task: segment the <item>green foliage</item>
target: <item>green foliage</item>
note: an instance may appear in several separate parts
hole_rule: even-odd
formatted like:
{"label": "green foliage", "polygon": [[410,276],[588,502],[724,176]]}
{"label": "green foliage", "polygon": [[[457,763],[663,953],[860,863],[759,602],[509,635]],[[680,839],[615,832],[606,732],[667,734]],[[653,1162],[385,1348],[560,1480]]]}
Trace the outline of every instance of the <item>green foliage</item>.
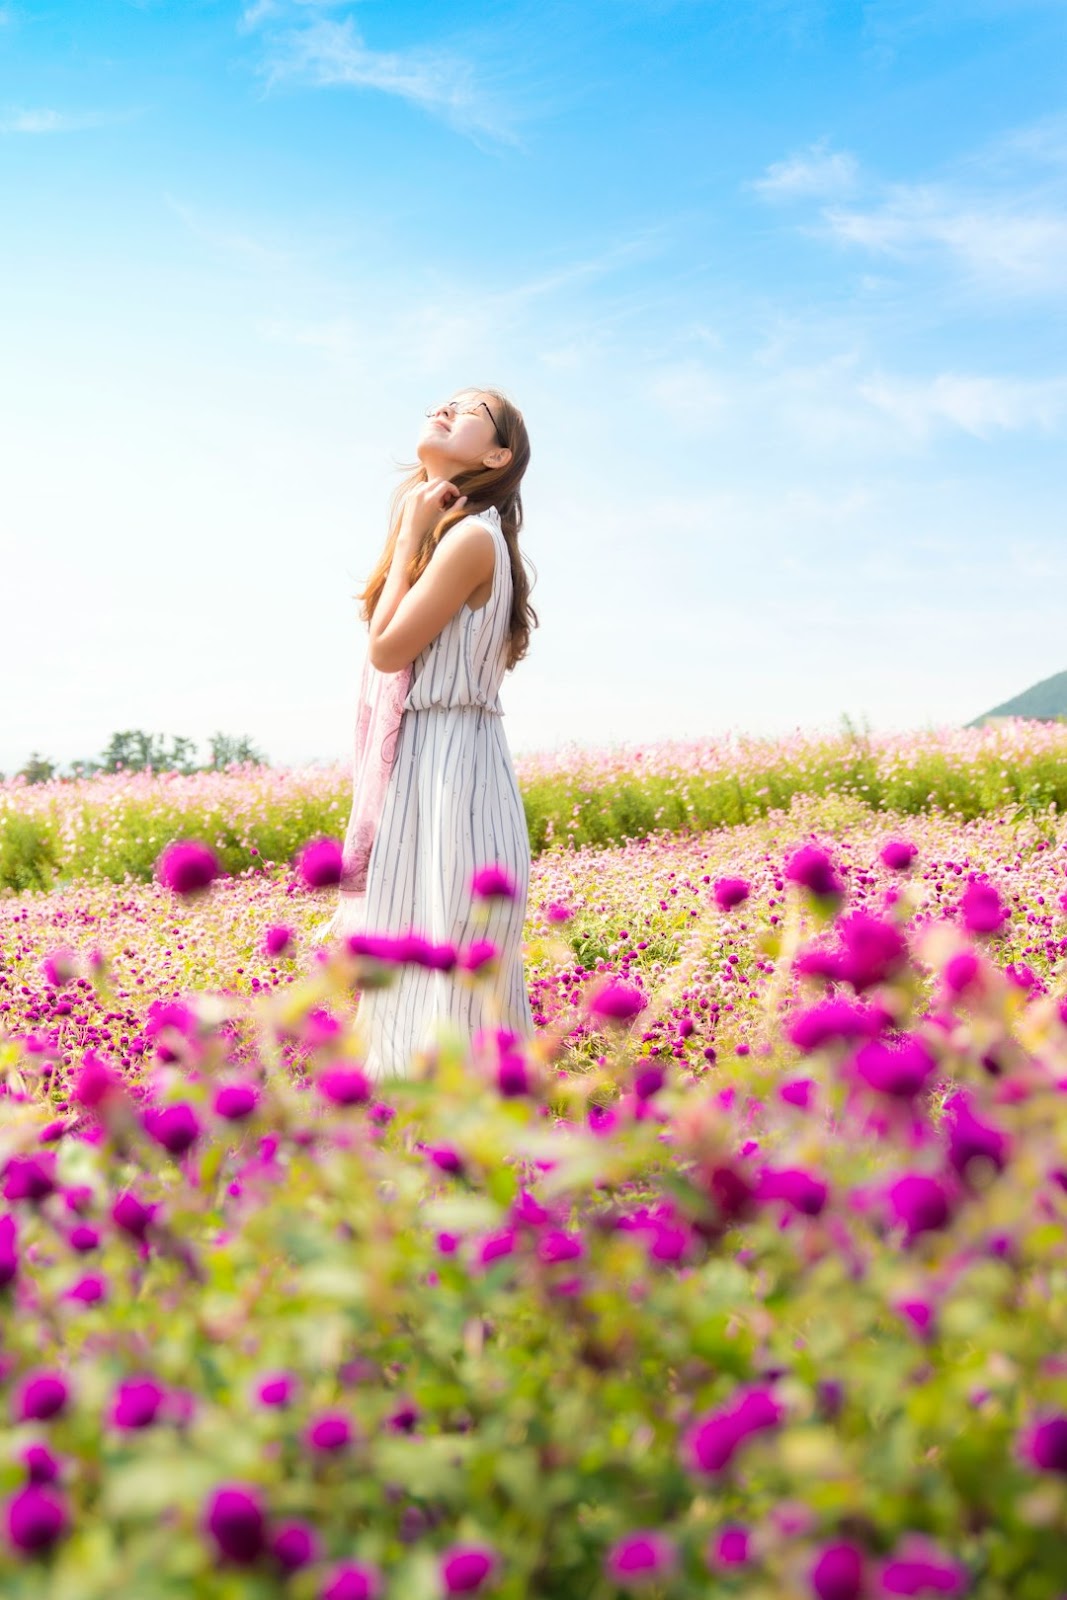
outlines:
{"label": "green foliage", "polygon": [[53,828],[42,818],[11,811],[0,813],[0,887],[7,887],[18,892],[46,890],[52,887],[58,866],[58,851]]}

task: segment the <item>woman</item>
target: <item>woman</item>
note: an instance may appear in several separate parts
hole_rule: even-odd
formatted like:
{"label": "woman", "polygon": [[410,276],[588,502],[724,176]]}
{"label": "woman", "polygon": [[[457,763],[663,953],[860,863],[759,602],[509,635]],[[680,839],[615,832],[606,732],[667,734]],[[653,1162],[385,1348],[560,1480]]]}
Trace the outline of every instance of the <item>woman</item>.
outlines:
{"label": "woman", "polygon": [[[523,520],[520,487],[529,459],[529,441],[521,413],[496,390],[468,389],[429,412],[416,448],[420,463],[394,495],[390,532],[380,561],[360,597],[370,634],[357,729],[355,790],[337,911],[329,933],[417,934],[437,945],[468,949],[477,938],[496,946],[497,960],[477,982],[464,972],[411,963],[399,966],[390,987],[365,990],[358,1009],[368,1072],[376,1077],[406,1075],[414,1058],[445,1025],[469,1041],[483,1028],[500,1027],[524,1037],[533,1031],[520,947],[531,863],[524,812],[502,724],[498,692],[505,672],[524,657],[536,615],[528,602],[529,580],[517,542]],[[515,891],[479,901],[472,895],[473,874],[487,866],[500,867]]]}

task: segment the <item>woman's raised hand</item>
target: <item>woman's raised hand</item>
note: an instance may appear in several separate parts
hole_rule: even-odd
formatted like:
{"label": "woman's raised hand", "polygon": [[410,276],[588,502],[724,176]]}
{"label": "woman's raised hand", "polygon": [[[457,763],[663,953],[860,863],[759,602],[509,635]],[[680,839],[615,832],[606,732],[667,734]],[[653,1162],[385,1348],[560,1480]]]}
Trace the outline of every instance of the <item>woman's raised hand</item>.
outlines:
{"label": "woman's raised hand", "polygon": [[410,491],[405,499],[401,522],[400,536],[410,543],[418,544],[424,535],[436,524],[443,512],[465,503],[468,496],[460,495],[454,483],[442,478],[430,478],[426,483],[417,485]]}

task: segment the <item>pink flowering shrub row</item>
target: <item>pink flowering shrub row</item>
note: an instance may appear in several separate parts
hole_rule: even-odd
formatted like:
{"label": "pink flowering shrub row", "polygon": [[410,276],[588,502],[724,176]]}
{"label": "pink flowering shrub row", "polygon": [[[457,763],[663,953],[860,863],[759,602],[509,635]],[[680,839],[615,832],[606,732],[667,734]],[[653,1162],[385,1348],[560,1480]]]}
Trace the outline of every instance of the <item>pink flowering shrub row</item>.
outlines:
{"label": "pink flowering shrub row", "polygon": [[[1017,720],[994,728],[846,738],[799,734],[779,740],[734,738],[596,750],[575,748],[516,761],[533,853],[554,847],[607,846],[662,830],[703,830],[746,823],[789,805],[795,796],[845,795],[859,798],[876,810],[911,815],[938,809],[964,820],[1018,806],[1031,813],[1067,807],[1067,727]],[[310,838],[342,833],[351,797],[351,773],[345,765],[285,771],[257,767],[191,775],[132,773],[27,786],[20,778],[0,784],[0,887],[22,892],[85,879],[148,881],[161,851],[176,838],[201,838],[214,850],[227,874],[287,866]]]}
{"label": "pink flowering shrub row", "polygon": [[[1053,930],[1014,929],[1028,897],[1062,919],[1063,839],[1034,831],[992,871],[929,861],[920,840],[891,833],[864,849],[804,836],[696,878],[722,928],[753,926],[779,983],[746,1011],[748,1037],[714,1060],[644,1036],[655,999],[635,963],[585,967],[574,1011],[603,1046],[580,1073],[561,1070],[562,1032],[547,1022],[530,1044],[490,1031],[468,1051],[446,1038],[408,1082],[372,1085],[363,1071],[356,995],[404,961],[467,968],[462,982],[484,982],[492,967],[423,940],[339,943],[311,959],[290,982],[255,995],[195,994],[151,1010],[139,1053],[105,1040],[68,1052],[25,1030],[0,1045],[5,1094],[0,1119],[0,1580],[12,1596],[150,1594],[430,1597],[475,1593],[515,1600],[607,1600],[711,1594],[843,1600],[945,1595],[1053,1600],[1063,1592],[1063,1527],[1067,1509],[1067,1235],[1067,1014]],[[531,938],[546,948],[594,912],[553,896],[537,906]],[[77,960],[46,955],[57,994],[76,982]],[[677,879],[660,881],[668,928],[682,932]],[[1006,945],[1026,936],[1044,947],[1026,974]],[[200,913],[234,892],[222,881],[196,903]],[[107,989],[104,963],[87,980]]]}

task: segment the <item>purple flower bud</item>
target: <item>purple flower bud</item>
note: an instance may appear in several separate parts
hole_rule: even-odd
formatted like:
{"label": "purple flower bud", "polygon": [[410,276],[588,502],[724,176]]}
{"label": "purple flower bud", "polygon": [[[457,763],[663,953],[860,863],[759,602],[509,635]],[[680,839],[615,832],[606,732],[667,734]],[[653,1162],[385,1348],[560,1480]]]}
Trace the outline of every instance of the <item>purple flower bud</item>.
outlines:
{"label": "purple flower bud", "polygon": [[882,1592],[887,1596],[960,1595],[968,1585],[967,1569],[946,1557],[930,1542],[915,1535],[904,1540],[899,1551],[883,1565],[880,1576]]}
{"label": "purple flower bud", "polygon": [[297,1571],[319,1558],[319,1549],[317,1537],[314,1529],[306,1523],[295,1521],[280,1524],[273,1533],[270,1542],[271,1552],[278,1564],[287,1572]]}
{"label": "purple flower bud", "polygon": [[506,899],[515,899],[517,886],[513,877],[503,868],[497,865],[485,865],[474,872],[471,882],[471,892],[474,897],[485,899],[501,898]]}
{"label": "purple flower bud", "polygon": [[726,1569],[746,1565],[750,1558],[750,1536],[748,1530],[740,1526],[733,1525],[722,1528],[719,1532],[709,1543],[706,1554],[707,1565],[711,1570]]}
{"label": "purple flower bud", "polygon": [[321,1600],[378,1600],[382,1589],[382,1577],[378,1569],[365,1563],[347,1563],[342,1566],[335,1568],[321,1593]]}
{"label": "purple flower bud", "polygon": [[87,1306],[98,1304],[107,1298],[107,1279],[101,1275],[89,1274],[76,1281],[66,1292],[66,1298]]}
{"label": "purple flower bud", "polygon": [[289,927],[282,925],[275,925],[268,928],[264,936],[264,946],[266,954],[272,958],[283,954],[290,946],[293,940],[293,932]]}
{"label": "purple flower bud", "polygon": [[988,934],[996,931],[1011,913],[1003,907],[997,890],[990,882],[979,879],[969,884],[960,901],[960,908],[965,928],[973,934]]}
{"label": "purple flower bud", "polygon": [[843,948],[841,975],[859,993],[886,981],[900,972],[907,962],[907,944],[901,931],[892,923],[859,910],[838,923],[837,931]]}
{"label": "purple flower bud", "polygon": [[33,1484],[47,1484],[57,1480],[60,1473],[60,1462],[48,1447],[39,1442],[32,1442],[23,1449],[22,1458],[26,1467],[28,1481]]}
{"label": "purple flower bud", "polygon": [[1022,1441],[1023,1453],[1030,1463],[1039,1470],[1067,1476],[1067,1414],[1058,1414],[1036,1423],[1024,1434]]}
{"label": "purple flower bud", "polygon": [[42,968],[48,983],[57,988],[67,987],[77,976],[77,965],[73,952],[66,948],[58,948],[43,959]]}
{"label": "purple flower bud", "polygon": [[14,1216],[4,1213],[0,1218],[0,1290],[12,1282],[18,1274],[19,1263],[17,1245],[17,1227]]}
{"label": "purple flower bud", "polygon": [[529,1070],[521,1055],[509,1052],[501,1053],[496,1072],[496,1082],[499,1093],[506,1098],[519,1098],[531,1093],[533,1086]]}
{"label": "purple flower bud", "polygon": [[804,1111],[810,1110],[813,1103],[816,1086],[815,1081],[809,1078],[787,1079],[779,1086],[778,1095],[782,1102]]}
{"label": "purple flower bud", "polygon": [[112,1207],[111,1216],[113,1221],[118,1228],[136,1240],[143,1240],[152,1222],[156,1207],[143,1204],[132,1191],[125,1191],[117,1197]]}
{"label": "purple flower bud", "polygon": [[205,1512],[204,1525],[221,1558],[236,1565],[251,1566],[265,1547],[266,1519],[258,1489],[253,1486],[229,1485],[215,1490],[208,1502]]}
{"label": "purple flower bud", "polygon": [[513,1254],[516,1246],[516,1235],[513,1229],[505,1229],[482,1238],[476,1248],[476,1260],[480,1266],[486,1267],[497,1261]]}
{"label": "purple flower bud", "polygon": [[935,1317],[934,1307],[928,1300],[908,1299],[896,1303],[895,1308],[921,1338],[925,1338],[931,1335],[934,1329]]}
{"label": "purple flower bud", "polygon": [[906,1228],[906,1243],[910,1243],[923,1232],[938,1230],[946,1226],[952,1216],[948,1191],[939,1179],[921,1174],[908,1174],[892,1184],[887,1192],[891,1214],[894,1220]]}
{"label": "purple flower bud", "polygon": [[117,1428],[124,1431],[140,1430],[154,1424],[166,1398],[166,1391],[153,1379],[122,1380],[117,1386],[112,1399],[111,1422]]}
{"label": "purple flower bud", "polygon": [[966,1091],[959,1091],[946,1100],[944,1109],[949,1122],[948,1151],[950,1164],[960,1177],[966,1181],[971,1163],[986,1164],[999,1173],[1006,1164],[1010,1148],[1010,1138],[1000,1130],[979,1120],[973,1113],[971,1099]]}
{"label": "purple flower bud", "polygon": [[628,1022],[647,1006],[647,1001],[636,987],[618,982],[610,982],[593,997],[589,1007],[591,1015],[602,1020]]}
{"label": "purple flower bud", "polygon": [[545,1232],[538,1242],[537,1253],[540,1260],[546,1264],[552,1265],[580,1259],[584,1253],[584,1245],[579,1235],[555,1229]]}
{"label": "purple flower bud", "polygon": [[324,1454],[338,1453],[347,1449],[352,1443],[353,1433],[351,1422],[347,1416],[338,1412],[325,1412],[310,1421],[306,1435],[306,1442],[313,1451]]}
{"label": "purple flower bud", "polygon": [[432,1165],[442,1172],[449,1175],[461,1175],[465,1170],[465,1164],[462,1155],[454,1147],[446,1145],[427,1147],[427,1155]]}
{"label": "purple flower bud", "polygon": [[299,854],[297,864],[298,872],[307,886],[313,889],[329,887],[340,883],[343,870],[343,854],[341,845],[335,838],[322,837],[308,843]]}
{"label": "purple flower bud", "polygon": [[715,1474],[722,1471],[729,1465],[738,1449],[752,1433],[777,1427],[784,1416],[784,1411],[766,1389],[742,1390],[732,1404],[697,1421],[683,1439],[683,1454],[689,1469],[706,1474]]}
{"label": "purple flower bud", "polygon": [[35,1202],[45,1199],[55,1191],[54,1166],[54,1157],[50,1156],[12,1156],[7,1162],[3,1170],[3,1198],[12,1203],[20,1201]]}
{"label": "purple flower bud", "polygon": [[802,1169],[765,1167],[761,1173],[758,1190],[758,1198],[765,1201],[783,1201],[800,1214],[815,1217],[819,1216],[825,1207],[829,1196],[829,1189],[826,1182]]}
{"label": "purple flower bud", "polygon": [[62,1413],[69,1402],[69,1387],[65,1379],[57,1373],[45,1372],[28,1376],[21,1387],[16,1398],[16,1418],[22,1421],[45,1421]]}
{"label": "purple flower bud", "polygon": [[942,974],[946,989],[953,995],[961,995],[980,981],[981,963],[977,953],[969,949],[958,953],[948,960]]}
{"label": "purple flower bud", "polygon": [[265,1406],[283,1408],[288,1406],[294,1397],[296,1386],[295,1379],[289,1374],[283,1372],[268,1375],[261,1379],[256,1390],[256,1397],[259,1403]]}
{"label": "purple flower bud", "polygon": [[199,841],[177,841],[166,848],[156,861],[156,874],[159,882],[181,897],[188,897],[204,891],[219,874],[218,862],[211,849]]}
{"label": "purple flower bud", "polygon": [[873,1037],[885,1025],[886,1015],[881,1009],[841,998],[826,1000],[793,1015],[787,1026],[788,1037],[798,1049],[807,1054],[819,1049],[827,1043]]}
{"label": "purple flower bud", "polygon": [[725,877],[716,880],[713,886],[713,893],[717,906],[724,911],[729,911],[741,904],[750,896],[751,884],[742,878],[732,877]]}
{"label": "purple flower bud", "polygon": [[604,1565],[608,1576],[618,1587],[635,1588],[667,1578],[674,1568],[677,1560],[676,1548],[670,1540],[656,1531],[635,1531],[616,1542],[606,1554]]}
{"label": "purple flower bud", "polygon": [[316,1079],[316,1089],[323,1098],[338,1106],[365,1105],[372,1097],[372,1085],[365,1073],[356,1067],[334,1066],[322,1071]]}
{"label": "purple flower bud", "polygon": [[819,1600],[861,1600],[864,1587],[864,1564],[862,1551],[854,1544],[843,1542],[825,1546],[814,1563],[810,1575],[812,1593]]}
{"label": "purple flower bud", "polygon": [[480,971],[496,962],[499,956],[499,950],[491,940],[479,938],[473,941],[459,953],[458,960],[460,967],[469,972],[474,973]]}
{"label": "purple flower bud", "polygon": [[828,854],[814,846],[804,846],[792,854],[785,864],[784,875],[787,879],[805,888],[818,899],[826,901],[839,901],[844,895],[843,885]]}
{"label": "purple flower bud", "polygon": [[456,1545],[445,1551],[440,1558],[439,1573],[442,1590],[445,1596],[478,1593],[492,1576],[497,1563],[496,1553],[487,1546],[475,1545]]}
{"label": "purple flower bud", "polygon": [[7,1503],[5,1521],[9,1541],[14,1550],[27,1554],[34,1554],[50,1548],[69,1528],[69,1516],[65,1499],[59,1492],[51,1488],[32,1483],[12,1497]]}
{"label": "purple flower bud", "polygon": [[645,1101],[652,1098],[661,1091],[666,1080],[666,1074],[664,1068],[657,1064],[641,1066],[635,1073],[633,1083],[634,1093],[639,1101]]}
{"label": "purple flower bud", "polygon": [[892,1098],[913,1099],[923,1090],[936,1067],[936,1062],[925,1042],[914,1035],[902,1034],[888,1040],[873,1039],[862,1045],[855,1055],[852,1066],[857,1077],[871,1089]]}
{"label": "purple flower bud", "polygon": [[883,864],[894,871],[906,871],[918,855],[918,847],[910,841],[895,839],[887,842],[883,847],[880,853],[880,858]]}
{"label": "purple flower bud", "polygon": [[259,1090],[255,1084],[247,1081],[221,1085],[215,1096],[213,1108],[216,1115],[225,1120],[234,1121],[246,1120],[255,1111],[259,1098]]}
{"label": "purple flower bud", "polygon": [[201,1135],[201,1126],[194,1110],[188,1102],[179,1102],[161,1107],[150,1107],[143,1114],[143,1124],[148,1135],[171,1155],[178,1156],[188,1151]]}

